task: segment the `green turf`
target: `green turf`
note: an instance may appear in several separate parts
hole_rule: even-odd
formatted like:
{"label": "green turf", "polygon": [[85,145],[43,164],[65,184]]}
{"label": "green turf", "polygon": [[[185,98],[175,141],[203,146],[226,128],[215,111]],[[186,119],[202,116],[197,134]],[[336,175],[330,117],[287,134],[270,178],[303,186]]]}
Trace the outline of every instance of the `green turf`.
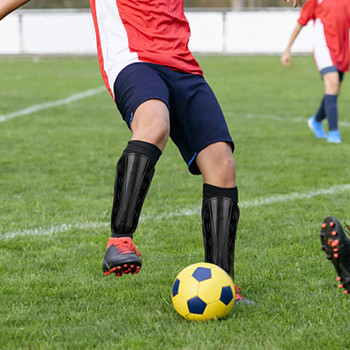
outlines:
{"label": "green turf", "polygon": [[[237,177],[240,195],[241,217],[236,248],[236,282],[242,289],[243,295],[258,302],[255,307],[236,306],[226,320],[200,323],[189,322],[178,316],[172,307],[170,293],[173,280],[179,271],[187,265],[203,260],[200,211],[202,186],[200,177],[191,176],[173,144],[169,143],[157,167],[134,240],[142,253],[143,266],[139,274],[118,278],[102,275],[101,263],[109,234],[108,225],[113,193],[115,165],[129,138],[130,134],[107,91],[72,103],[43,110],[0,123],[1,166],[0,237],[0,349],[308,349],[350,349],[349,324],[350,297],[344,296],[337,287],[335,270],[320,249],[319,230],[325,216],[334,214],[343,222],[350,222],[350,85],[346,75],[339,103],[340,125],[343,142],[339,145],[329,144],[324,140],[316,140],[306,125],[307,118],[315,113],[323,93],[322,85],[311,56],[295,57],[292,68],[281,67],[278,57],[210,57],[198,56],[205,73],[220,102],[236,145]],[[34,105],[61,99],[103,85],[96,59],[61,58],[57,59],[0,59],[0,116]],[[316,195],[317,191],[328,189],[330,194]],[[259,203],[266,198],[267,204]]]}

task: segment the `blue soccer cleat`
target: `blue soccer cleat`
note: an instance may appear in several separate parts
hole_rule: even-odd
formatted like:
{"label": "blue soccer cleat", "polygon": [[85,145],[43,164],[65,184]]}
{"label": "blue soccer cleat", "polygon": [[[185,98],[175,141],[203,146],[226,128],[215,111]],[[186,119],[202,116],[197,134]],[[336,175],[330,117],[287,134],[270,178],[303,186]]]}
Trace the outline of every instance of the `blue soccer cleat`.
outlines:
{"label": "blue soccer cleat", "polygon": [[341,138],[339,130],[330,130],[327,136],[327,142],[334,143],[341,143]]}
{"label": "blue soccer cleat", "polygon": [[316,121],[316,117],[314,116],[313,116],[308,119],[308,125],[309,127],[313,132],[316,138],[326,138],[327,136],[327,135],[324,130],[321,122]]}

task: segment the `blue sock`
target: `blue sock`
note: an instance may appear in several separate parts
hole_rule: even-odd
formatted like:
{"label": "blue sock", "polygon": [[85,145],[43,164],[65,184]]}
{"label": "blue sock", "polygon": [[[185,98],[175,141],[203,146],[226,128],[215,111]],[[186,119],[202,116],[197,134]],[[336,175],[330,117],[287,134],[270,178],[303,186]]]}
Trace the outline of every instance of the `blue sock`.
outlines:
{"label": "blue sock", "polygon": [[315,120],[318,122],[320,122],[324,119],[326,118],[325,107],[325,95],[322,100],[318,110],[315,116]]}
{"label": "blue sock", "polygon": [[326,95],[325,94],[324,99],[325,110],[328,122],[329,130],[337,130],[338,128],[338,118],[337,99],[338,95]]}

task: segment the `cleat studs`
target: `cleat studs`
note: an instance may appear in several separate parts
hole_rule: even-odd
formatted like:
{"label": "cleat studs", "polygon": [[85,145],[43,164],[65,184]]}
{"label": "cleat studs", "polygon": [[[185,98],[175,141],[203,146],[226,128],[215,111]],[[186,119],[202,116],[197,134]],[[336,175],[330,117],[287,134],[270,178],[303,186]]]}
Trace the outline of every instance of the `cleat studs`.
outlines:
{"label": "cleat studs", "polygon": [[120,270],[122,267],[120,266],[119,265],[116,269]]}
{"label": "cleat studs", "polygon": [[334,248],[333,250],[334,252],[338,252],[340,250],[338,248]]}
{"label": "cleat studs", "polygon": [[332,247],[336,247],[339,243],[339,241],[338,240],[334,240],[331,245]]}
{"label": "cleat studs", "polygon": [[339,276],[335,279],[339,282],[341,281],[341,277]]}
{"label": "cleat studs", "polygon": [[331,227],[333,227],[335,225],[334,222],[330,222],[329,225]]}
{"label": "cleat studs", "polygon": [[346,294],[350,293],[346,290],[345,289],[343,293]]}
{"label": "cleat studs", "polygon": [[331,233],[334,237],[335,236],[337,235],[337,232],[333,230]]}
{"label": "cleat studs", "polygon": [[337,253],[333,255],[334,258],[338,258],[339,256]]}
{"label": "cleat studs", "polygon": [[322,223],[321,228],[326,228],[327,225],[324,223]]}
{"label": "cleat studs", "polygon": [[342,284],[338,284],[338,288],[342,289],[343,287],[343,285]]}
{"label": "cleat studs", "polygon": [[126,268],[129,266],[126,264],[124,264],[123,267]]}
{"label": "cleat studs", "polygon": [[331,245],[332,243],[333,242],[329,239],[327,242],[328,245]]}

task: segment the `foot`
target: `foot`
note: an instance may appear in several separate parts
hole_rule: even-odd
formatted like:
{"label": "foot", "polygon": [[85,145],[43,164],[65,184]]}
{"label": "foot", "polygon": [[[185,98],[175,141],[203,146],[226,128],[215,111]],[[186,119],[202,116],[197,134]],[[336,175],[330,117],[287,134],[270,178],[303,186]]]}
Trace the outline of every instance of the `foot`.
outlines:
{"label": "foot", "polygon": [[327,258],[332,261],[338,275],[337,280],[339,283],[339,288],[344,288],[344,293],[346,294],[350,293],[350,239],[346,235],[342,227],[337,219],[333,216],[327,216],[324,220],[321,226],[321,234],[320,234],[322,246],[322,250],[324,250],[327,255]]}
{"label": "foot", "polygon": [[339,130],[330,130],[328,133],[327,138],[327,142],[334,143],[341,143],[341,138]]}
{"label": "foot", "polygon": [[248,304],[252,305],[256,304],[255,302],[247,299],[241,296],[239,293],[242,290],[236,284],[235,287],[235,300],[234,305],[236,305],[238,303],[244,304]]}
{"label": "foot", "polygon": [[308,125],[309,127],[313,132],[316,138],[326,138],[327,136],[327,135],[324,130],[321,122],[316,121],[316,117],[314,116],[312,116],[312,117],[308,119]]}
{"label": "foot", "polygon": [[134,274],[138,273],[142,265],[142,261],[139,257],[141,254],[136,247],[131,238],[127,237],[115,238],[117,237],[110,237],[108,242],[107,249],[104,256],[102,266],[103,272],[106,276],[114,272],[118,276],[122,276],[122,274]]}

